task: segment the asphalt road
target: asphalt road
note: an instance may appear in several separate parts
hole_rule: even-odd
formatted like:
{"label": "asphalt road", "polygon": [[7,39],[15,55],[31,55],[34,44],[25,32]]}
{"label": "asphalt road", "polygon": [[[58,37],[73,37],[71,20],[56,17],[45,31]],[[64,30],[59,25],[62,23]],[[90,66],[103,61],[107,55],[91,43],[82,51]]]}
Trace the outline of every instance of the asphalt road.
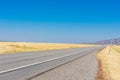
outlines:
{"label": "asphalt road", "polygon": [[39,74],[54,68],[60,65],[64,64],[80,57],[88,54],[99,50],[103,48],[103,46],[98,46],[100,47],[83,48],[66,49],[62,50],[54,50],[48,51],[32,52],[22,53],[12,54],[0,55],[0,80],[27,80]]}

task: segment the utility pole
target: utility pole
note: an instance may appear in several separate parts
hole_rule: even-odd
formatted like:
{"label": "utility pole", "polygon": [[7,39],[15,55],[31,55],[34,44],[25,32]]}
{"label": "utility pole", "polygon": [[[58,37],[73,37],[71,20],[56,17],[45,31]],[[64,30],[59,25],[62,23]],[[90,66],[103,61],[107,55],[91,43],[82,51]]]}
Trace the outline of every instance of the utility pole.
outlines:
{"label": "utility pole", "polygon": [[111,47],[113,44],[113,40],[111,40]]}
{"label": "utility pole", "polygon": [[109,53],[110,54],[112,48],[113,42],[113,40],[110,41],[110,46],[108,54]]}
{"label": "utility pole", "polygon": [[23,48],[25,53],[25,47],[26,47],[24,42]]}

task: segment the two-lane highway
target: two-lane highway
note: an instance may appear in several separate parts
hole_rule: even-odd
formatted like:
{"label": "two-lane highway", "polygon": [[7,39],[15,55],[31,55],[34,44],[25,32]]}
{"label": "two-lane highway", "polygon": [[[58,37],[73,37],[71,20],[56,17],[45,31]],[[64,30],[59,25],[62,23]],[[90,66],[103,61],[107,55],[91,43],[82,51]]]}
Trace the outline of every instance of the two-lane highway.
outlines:
{"label": "two-lane highway", "polygon": [[38,74],[42,73],[56,67],[71,61],[78,58],[82,56],[84,56],[90,53],[94,53],[93,52],[101,50],[101,49],[105,47],[102,46],[97,47],[81,48],[68,49],[60,50],[41,51],[39,52],[32,52],[22,53],[12,54],[0,55],[0,80],[25,80],[29,79],[34,76]]}

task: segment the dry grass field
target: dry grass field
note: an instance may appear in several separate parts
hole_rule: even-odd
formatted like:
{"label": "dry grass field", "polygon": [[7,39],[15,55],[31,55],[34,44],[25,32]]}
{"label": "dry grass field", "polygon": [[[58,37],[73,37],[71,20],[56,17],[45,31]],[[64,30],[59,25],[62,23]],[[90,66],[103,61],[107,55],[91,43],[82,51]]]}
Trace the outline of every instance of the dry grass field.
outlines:
{"label": "dry grass field", "polygon": [[99,53],[97,55],[99,62],[99,70],[97,78],[97,80],[120,80],[120,46],[113,46],[111,47],[109,46],[103,50]]}
{"label": "dry grass field", "polygon": [[75,48],[83,47],[96,46],[94,45],[79,44],[61,44],[57,43],[59,44],[55,43],[32,43],[18,42],[0,42],[0,54],[12,53],[21,52],[37,51],[43,50],[47,50],[60,49]]}

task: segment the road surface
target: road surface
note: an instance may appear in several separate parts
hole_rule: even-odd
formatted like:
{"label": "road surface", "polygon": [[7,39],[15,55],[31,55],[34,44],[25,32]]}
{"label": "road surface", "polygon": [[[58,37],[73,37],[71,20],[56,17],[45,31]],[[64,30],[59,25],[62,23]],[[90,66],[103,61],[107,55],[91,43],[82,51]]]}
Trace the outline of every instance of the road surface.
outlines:
{"label": "road surface", "polygon": [[90,54],[88,53],[92,53],[99,50],[103,48],[103,47],[98,46],[100,47],[83,48],[66,49],[62,50],[56,50],[46,51],[34,52],[22,53],[12,54],[4,55],[0,55],[0,80],[26,80],[30,79],[39,74],[49,70],[66,63],[85,55]]}
{"label": "road surface", "polygon": [[42,74],[37,75],[35,76],[31,79],[29,80],[96,80],[96,78],[98,71],[99,67],[98,69],[98,63],[96,55],[97,52],[98,54],[98,51],[96,51],[92,53],[85,56],[81,57],[66,64],[62,65],[58,67],[48,71]]}

